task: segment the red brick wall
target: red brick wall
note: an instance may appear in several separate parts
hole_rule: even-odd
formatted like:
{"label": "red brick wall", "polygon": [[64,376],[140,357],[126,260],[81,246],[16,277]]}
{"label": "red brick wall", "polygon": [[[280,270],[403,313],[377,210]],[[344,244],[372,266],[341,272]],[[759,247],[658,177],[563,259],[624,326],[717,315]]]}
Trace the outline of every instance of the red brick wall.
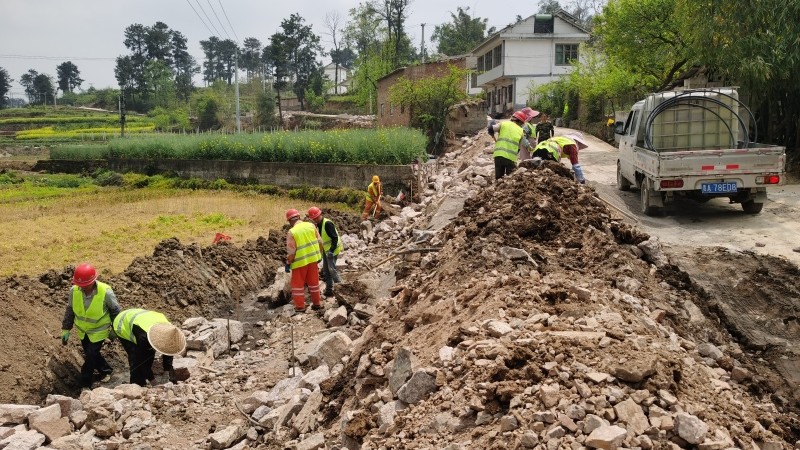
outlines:
{"label": "red brick wall", "polygon": [[[405,77],[409,79],[414,80],[432,76],[448,74],[449,70],[447,66],[452,65],[464,69],[466,62],[465,58],[447,61],[439,61],[407,67],[397,71],[383,78],[378,81],[377,98],[377,109],[376,113],[378,126],[408,126],[410,122],[411,112],[408,107],[402,107],[399,105],[391,105],[389,98],[389,90],[401,77]],[[462,83],[462,89],[467,90],[467,81],[466,76]]]}

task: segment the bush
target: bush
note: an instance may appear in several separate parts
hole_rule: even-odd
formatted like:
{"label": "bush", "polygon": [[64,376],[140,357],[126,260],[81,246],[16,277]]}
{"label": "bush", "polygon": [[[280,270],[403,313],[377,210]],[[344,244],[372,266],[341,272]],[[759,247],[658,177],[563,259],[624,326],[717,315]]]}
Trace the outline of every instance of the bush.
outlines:
{"label": "bush", "polygon": [[124,180],[121,174],[113,171],[100,170],[98,173],[94,174],[95,182],[98,186],[124,186]]}

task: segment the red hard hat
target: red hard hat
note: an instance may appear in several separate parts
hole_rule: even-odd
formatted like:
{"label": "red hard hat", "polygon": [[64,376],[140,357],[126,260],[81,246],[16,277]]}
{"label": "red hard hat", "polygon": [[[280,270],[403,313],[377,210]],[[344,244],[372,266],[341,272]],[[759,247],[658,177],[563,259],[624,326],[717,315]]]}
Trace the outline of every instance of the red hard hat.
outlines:
{"label": "red hard hat", "polygon": [[513,113],[512,117],[517,119],[524,124],[527,120],[527,114],[521,111],[517,111]]}
{"label": "red hard hat", "polygon": [[289,221],[294,218],[299,218],[300,216],[300,212],[295,209],[290,209],[286,211],[286,220]]}
{"label": "red hard hat", "polygon": [[96,281],[97,277],[97,273],[95,269],[92,265],[87,263],[84,263],[77,266],[74,272],[73,279],[73,284],[83,288],[92,285]]}
{"label": "red hard hat", "polygon": [[308,217],[312,219],[315,219],[321,216],[322,212],[320,208],[316,207],[310,207],[308,211]]}

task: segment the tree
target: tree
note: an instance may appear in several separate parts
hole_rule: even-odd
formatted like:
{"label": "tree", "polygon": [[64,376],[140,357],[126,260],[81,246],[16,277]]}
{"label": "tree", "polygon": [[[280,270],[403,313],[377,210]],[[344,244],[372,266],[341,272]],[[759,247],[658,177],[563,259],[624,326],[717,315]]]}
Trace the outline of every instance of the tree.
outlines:
{"label": "tree", "polygon": [[68,61],[56,66],[57,73],[58,87],[63,93],[72,92],[83,83],[84,80],[80,78],[80,72],[75,64],[70,61]]}
{"label": "tree", "polygon": [[34,84],[34,79],[38,76],[38,72],[30,68],[29,71],[21,76],[19,83],[23,86],[25,94],[28,98],[28,103],[33,104],[38,96]]}
{"label": "tree", "polygon": [[392,66],[392,70],[409,62],[413,59],[413,49],[411,45],[405,29],[405,24],[408,14],[408,10],[411,0],[371,0],[368,4],[368,8],[382,19],[386,24],[386,31],[387,39],[384,43]]}
{"label": "tree", "polygon": [[797,2],[783,2],[775,0],[767,0],[748,4],[748,8],[736,9],[740,4],[730,0],[718,0],[701,7],[685,0],[675,0],[677,4],[676,13],[684,19],[679,22],[681,35],[689,42],[690,50],[709,73],[742,87],[751,94],[750,106],[758,118],[756,125],[759,139],[787,146],[796,153],[800,147],[800,133],[797,126],[800,121],[800,106],[796,100],[800,95],[800,33],[796,19],[800,13]]}
{"label": "tree", "polygon": [[265,89],[257,93],[254,118],[254,127],[273,128],[279,125],[278,118],[275,113],[276,99],[274,93],[271,89]]}
{"label": "tree", "polygon": [[602,13],[594,17],[594,32],[597,37],[599,46],[609,59],[631,73],[640,75],[645,84],[658,91],[670,88],[682,80],[681,75],[696,62],[696,55],[682,30],[682,24],[686,21],[676,11],[675,0],[611,0]]}
{"label": "tree", "polygon": [[338,91],[340,82],[339,77],[340,67],[350,68],[355,59],[355,54],[346,44],[342,36],[343,32],[341,24],[341,17],[337,11],[326,13],[325,24],[328,30],[328,35],[331,40],[332,49],[329,54],[335,67],[334,84],[334,93],[338,95]]}
{"label": "tree", "polygon": [[349,10],[350,20],[344,30],[344,37],[349,47],[354,48],[357,54],[355,65],[356,69],[352,78],[353,82],[353,89],[352,93],[361,105],[368,105],[367,109],[371,111],[375,104],[377,97],[377,84],[376,80],[393,70],[391,59],[385,51],[386,47],[382,43],[388,40],[385,28],[381,28],[382,18],[367,4],[362,3],[357,7]]}
{"label": "tree", "polygon": [[541,0],[539,3],[539,9],[538,14],[555,14],[562,9],[560,4],[558,0]]}
{"label": "tree", "polygon": [[43,74],[37,74],[33,81],[33,86],[35,94],[37,98],[37,103],[44,105],[55,101],[55,91],[52,79],[49,75]]}
{"label": "tree", "polygon": [[301,109],[305,109],[304,101],[305,91],[308,86],[312,76],[319,71],[319,65],[316,60],[318,52],[322,51],[319,37],[314,34],[310,25],[304,25],[305,20],[297,14],[292,14],[289,19],[284,19],[281,23],[282,32],[274,33],[271,38],[270,57],[276,67],[276,87],[279,93],[281,89],[285,88],[290,80],[293,81],[293,91],[296,95],[300,103]]}
{"label": "tree", "polygon": [[216,80],[223,80],[228,84],[232,84],[234,73],[234,69],[239,52],[238,45],[233,41],[229,39],[221,40],[215,36],[211,36],[207,41],[200,41],[200,43],[205,55],[205,61],[203,64],[203,77],[207,84],[211,84]]}
{"label": "tree", "polygon": [[391,103],[409,108],[412,126],[422,128],[428,137],[435,152],[443,148],[447,131],[446,124],[447,118],[454,106],[465,100],[468,96],[464,85],[468,71],[449,64],[447,69],[441,73],[414,80],[402,76],[390,89],[389,99]]}
{"label": "tree", "polygon": [[6,94],[10,91],[11,84],[14,80],[10,78],[9,74],[5,68],[0,67],[0,107],[6,106]]}
{"label": "tree", "polygon": [[469,53],[484,40],[488,19],[475,18],[471,17],[467,14],[468,8],[464,8],[458,7],[455,14],[451,12],[452,23],[448,23],[434,26],[434,31],[431,37],[432,41],[438,42],[438,52],[444,55],[452,56]]}
{"label": "tree", "polygon": [[255,76],[263,77],[262,69],[263,65],[261,61],[262,50],[262,43],[256,38],[249,37],[244,40],[240,62],[240,67],[246,71],[248,80],[252,79]]}
{"label": "tree", "polygon": [[171,34],[171,47],[177,99],[184,101],[188,101],[194,88],[193,82],[192,78],[194,74],[199,72],[199,68],[194,57],[189,54],[187,48],[187,39],[178,31],[173,30]]}

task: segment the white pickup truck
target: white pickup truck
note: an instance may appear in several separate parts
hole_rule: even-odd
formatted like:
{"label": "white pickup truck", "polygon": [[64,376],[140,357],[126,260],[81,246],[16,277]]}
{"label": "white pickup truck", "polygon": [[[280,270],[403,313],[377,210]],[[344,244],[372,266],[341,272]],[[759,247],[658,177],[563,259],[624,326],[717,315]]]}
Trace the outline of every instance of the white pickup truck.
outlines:
{"label": "white pickup truck", "polygon": [[785,147],[755,143],[755,137],[749,133],[750,125],[756,123],[751,112],[740,102],[735,88],[702,89],[670,91],[652,94],[634,104],[625,122],[616,122],[615,129],[619,143],[619,154],[617,164],[617,187],[624,191],[633,186],[640,189],[642,213],[654,216],[671,204],[678,195],[702,202],[718,197],[728,197],[731,203],[740,203],[745,213],[756,214],[760,212],[766,199],[767,186],[784,184]]}

